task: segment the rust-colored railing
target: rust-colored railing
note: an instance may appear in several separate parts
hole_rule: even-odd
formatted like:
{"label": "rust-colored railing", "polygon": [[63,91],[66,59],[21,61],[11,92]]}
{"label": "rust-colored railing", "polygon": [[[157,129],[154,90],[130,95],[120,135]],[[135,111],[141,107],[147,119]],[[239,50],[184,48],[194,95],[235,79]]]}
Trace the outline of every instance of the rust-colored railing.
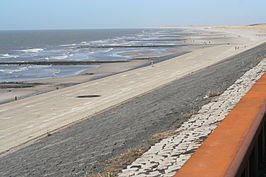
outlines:
{"label": "rust-colored railing", "polygon": [[259,169],[263,163],[263,158],[265,158],[266,138],[266,114],[265,116],[266,108],[266,74],[264,74],[244,97],[240,101],[236,106],[220,124],[210,135],[193,155],[176,174],[175,177],[255,177],[259,176]]}

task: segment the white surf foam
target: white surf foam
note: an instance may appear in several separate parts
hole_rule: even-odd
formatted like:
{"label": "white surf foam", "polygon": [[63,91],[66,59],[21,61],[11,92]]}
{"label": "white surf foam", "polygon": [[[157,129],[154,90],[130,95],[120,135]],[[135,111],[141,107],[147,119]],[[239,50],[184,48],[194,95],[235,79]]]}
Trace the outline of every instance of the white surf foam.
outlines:
{"label": "white surf foam", "polygon": [[114,48],[109,48],[105,50],[102,51],[105,53],[112,51]]}
{"label": "white surf foam", "polygon": [[33,48],[31,49],[19,50],[26,53],[37,53],[42,51],[45,49],[39,48]]}
{"label": "white surf foam", "polygon": [[48,62],[49,58],[50,57],[41,57],[36,59],[37,61],[42,60],[47,60]]}
{"label": "white surf foam", "polygon": [[68,58],[68,55],[64,55],[60,56],[55,56],[51,58],[53,59],[58,59],[59,60]]}
{"label": "white surf foam", "polygon": [[15,55],[5,54],[0,54],[0,58],[16,58],[20,56]]}
{"label": "white surf foam", "polygon": [[62,45],[59,46],[63,47],[67,47],[76,46],[78,44],[66,44]]}
{"label": "white surf foam", "polygon": [[88,42],[84,41],[80,43],[83,45],[85,45],[90,44]]}
{"label": "white surf foam", "polygon": [[17,72],[25,71],[29,69],[29,67],[19,67],[21,68],[11,69],[0,69],[0,72],[7,74],[11,74]]}

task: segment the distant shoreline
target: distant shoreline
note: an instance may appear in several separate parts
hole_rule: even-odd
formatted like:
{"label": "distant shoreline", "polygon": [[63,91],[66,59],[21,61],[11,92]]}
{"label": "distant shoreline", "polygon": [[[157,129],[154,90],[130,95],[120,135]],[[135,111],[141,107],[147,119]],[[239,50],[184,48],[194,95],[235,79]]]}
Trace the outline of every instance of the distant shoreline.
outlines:
{"label": "distant shoreline", "polygon": [[0,64],[21,65],[98,65],[99,67],[95,68],[91,68],[84,71],[77,75],[62,77],[42,78],[44,79],[21,81],[14,84],[6,82],[0,82],[0,103],[4,103],[21,99],[34,95],[67,87],[103,78],[135,69],[151,65],[151,62],[156,63],[170,59],[184,54],[188,52],[194,51],[196,49],[209,47],[213,46],[224,45],[239,45],[242,43],[246,43],[246,39],[242,37],[237,35],[237,33],[224,33],[221,29],[214,28],[209,31],[208,32],[209,28],[197,28],[193,29],[188,27],[184,32],[197,34],[190,36],[185,36],[185,40],[184,43],[185,47],[168,49],[168,55],[160,55],[156,56],[148,55],[151,53],[147,53],[142,57],[137,57],[133,59],[117,61],[52,61],[16,62],[1,62]]}
{"label": "distant shoreline", "polygon": [[[179,52],[172,54],[163,56],[151,57],[135,59],[123,61],[105,61],[97,62],[99,61],[91,62],[81,62],[85,65],[90,64],[106,64],[104,65],[113,64],[128,63],[129,68],[125,70],[123,70],[111,73],[104,73],[102,70],[102,74],[97,74],[95,75],[92,71],[92,69],[89,69],[85,71],[78,75],[70,76],[72,78],[77,78],[80,76],[84,75],[91,79],[89,81],[100,79],[111,76],[113,75],[122,73],[136,69],[144,67],[151,65],[150,59],[151,61],[152,59],[154,64],[157,63],[168,60],[175,57],[183,55],[190,52],[186,51],[182,51],[184,52]],[[30,81],[26,81],[4,82],[0,82],[0,89],[18,89],[16,90],[23,89],[29,89],[35,87],[41,87],[45,85],[45,82],[41,82],[44,81],[49,81],[54,80],[53,78],[48,79],[34,80]],[[0,102],[0,105],[8,103],[22,99],[49,92],[55,90],[50,88],[49,89],[41,90],[37,92],[33,92],[29,94],[17,97],[17,99],[14,99],[15,95],[10,98]],[[66,64],[73,65],[77,65],[80,63],[75,61],[73,62],[46,62],[44,63],[48,65],[48,63],[56,65],[68,65]],[[29,62],[27,63],[25,62],[20,65],[32,65],[32,63],[38,65],[44,65],[43,62]],[[74,84],[66,85],[63,87],[72,86],[83,82],[79,80],[78,81],[78,82]],[[137,65],[131,64],[129,63],[136,61],[141,61],[141,63]],[[60,79],[65,79],[69,78],[70,79],[69,77],[63,77]],[[13,64],[18,65],[18,62]],[[93,69],[93,70],[97,70],[98,69]],[[109,68],[111,68],[110,65]],[[1,96],[0,99],[1,100]]]}

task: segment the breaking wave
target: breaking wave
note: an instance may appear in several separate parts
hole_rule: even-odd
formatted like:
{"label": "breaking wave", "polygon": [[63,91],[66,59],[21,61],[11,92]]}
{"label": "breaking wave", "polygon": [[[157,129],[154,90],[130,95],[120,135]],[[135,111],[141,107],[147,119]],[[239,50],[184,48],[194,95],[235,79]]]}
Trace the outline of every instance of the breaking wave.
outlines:
{"label": "breaking wave", "polygon": [[16,58],[20,56],[15,55],[5,54],[0,54],[0,58]]}
{"label": "breaking wave", "polygon": [[26,53],[37,53],[42,51],[45,49],[39,48],[32,48],[34,49],[31,49],[19,50]]}

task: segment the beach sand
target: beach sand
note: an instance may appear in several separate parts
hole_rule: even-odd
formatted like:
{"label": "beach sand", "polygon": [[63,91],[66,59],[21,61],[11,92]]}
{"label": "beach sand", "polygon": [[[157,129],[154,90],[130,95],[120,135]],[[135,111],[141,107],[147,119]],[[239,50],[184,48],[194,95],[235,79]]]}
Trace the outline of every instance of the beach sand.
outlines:
{"label": "beach sand", "polygon": [[[131,62],[117,65],[115,64],[106,64],[95,70],[90,70],[80,75],[62,78],[42,80],[43,83],[50,83],[46,86],[40,84],[28,90],[25,87],[25,92],[21,89],[15,89],[5,94],[10,94],[10,97],[17,95],[20,91],[29,95],[34,92],[50,89],[54,91],[8,103],[0,105],[1,122],[0,129],[0,152],[5,152],[16,149],[19,145],[30,143],[39,138],[47,136],[56,131],[87,118],[93,115],[109,108],[120,104],[128,100],[146,93],[185,76],[221,61],[231,56],[235,55],[265,42],[265,38],[261,36],[257,36],[257,32],[253,31],[249,32],[245,29],[239,29],[237,33],[232,29],[223,29],[200,27],[194,28],[201,31],[205,36],[189,38],[184,41],[195,44],[193,51],[191,52],[150,66],[144,67],[114,75],[97,80],[93,80],[94,77],[118,72],[132,68],[132,65],[137,66],[145,64],[146,60],[134,60]],[[77,85],[56,90],[54,89],[77,83],[82,83]],[[198,48],[196,44],[202,45]],[[93,81],[87,82],[89,79]],[[30,90],[34,88],[38,90]],[[219,31],[219,36],[216,35]]]}
{"label": "beach sand", "polygon": [[245,29],[257,31],[264,33],[266,32],[266,24],[253,24],[255,25],[241,26],[223,26],[217,27],[215,28],[224,29]]}
{"label": "beach sand", "polygon": [[[93,80],[118,73],[124,72],[129,70],[133,68],[137,68],[146,65],[150,64],[150,58],[157,58],[165,56],[190,52],[196,49],[201,48],[224,44],[226,43],[235,44],[239,44],[247,42],[236,35],[231,34],[212,31],[207,31],[204,29],[191,29],[189,28],[185,31],[194,35],[184,37],[183,41],[177,42],[185,47],[169,49],[169,53],[162,55],[151,55],[145,50],[137,53],[142,53],[144,55],[142,57],[136,58],[127,62],[117,63],[110,63],[100,64],[98,68],[93,69],[89,69],[82,73],[78,75],[60,78],[50,78],[37,80],[16,82],[6,83],[0,83],[0,103],[6,103],[14,101],[17,99],[22,99],[27,97],[44,93],[74,85],[87,82]],[[131,56],[137,54],[133,52],[129,53],[123,53],[120,55],[126,55]]]}
{"label": "beach sand", "polygon": [[83,72],[81,74],[67,77],[54,78],[50,78],[30,81],[15,82],[7,83],[0,83],[0,103],[4,103],[14,101],[16,96],[18,100],[26,97],[51,91],[64,88],[66,87],[75,85],[93,80],[99,78],[110,75],[120,72],[126,71],[131,69],[149,63],[144,60],[133,60],[129,62],[115,63],[110,63],[102,64],[98,67],[94,69],[90,69]]}

